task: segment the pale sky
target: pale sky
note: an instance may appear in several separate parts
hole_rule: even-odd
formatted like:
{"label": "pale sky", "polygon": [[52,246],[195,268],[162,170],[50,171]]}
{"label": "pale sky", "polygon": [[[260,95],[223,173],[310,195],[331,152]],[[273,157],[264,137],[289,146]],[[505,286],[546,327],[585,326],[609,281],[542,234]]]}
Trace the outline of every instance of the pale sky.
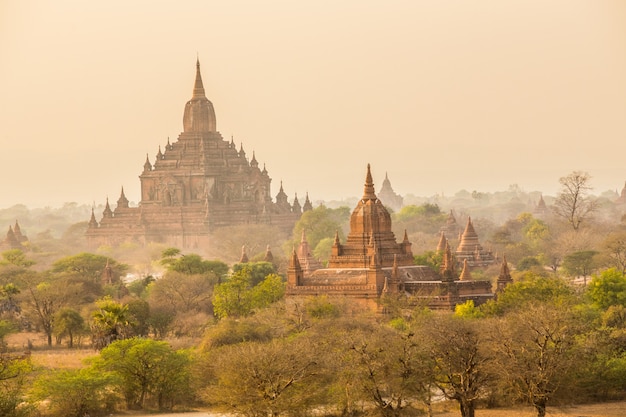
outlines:
{"label": "pale sky", "polygon": [[192,92],[196,57],[200,59],[205,90],[216,111],[218,129],[226,139],[232,136],[269,171],[274,197],[282,180],[290,199],[308,191],[313,200],[341,199],[361,195],[366,164],[370,162],[377,192],[387,171],[396,193],[420,195],[453,194],[459,190],[500,191],[515,183],[527,191],[557,192],[559,178],[577,169],[591,173],[595,193],[622,188],[626,179],[626,0],[546,0],[270,1],[168,1],[0,0],[0,209],[21,202],[33,207],[66,203],[103,203],[107,196],[116,202],[122,185],[132,202],[139,201],[139,175],[148,152],[151,160],[168,138],[174,142],[182,130],[183,109]]}

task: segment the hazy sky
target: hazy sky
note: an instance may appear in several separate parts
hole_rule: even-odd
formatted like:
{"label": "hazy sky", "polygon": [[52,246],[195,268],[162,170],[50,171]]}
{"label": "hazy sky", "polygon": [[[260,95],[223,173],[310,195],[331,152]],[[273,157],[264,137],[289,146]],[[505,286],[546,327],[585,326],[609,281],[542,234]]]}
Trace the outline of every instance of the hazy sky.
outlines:
{"label": "hazy sky", "polygon": [[168,1],[0,0],[0,208],[22,202],[30,206],[57,205],[67,201],[103,203],[107,195],[116,202],[122,184],[130,201],[139,200],[139,178],[147,152],[152,162],[159,146],[176,139],[181,131],[184,105],[191,97],[197,55],[200,59],[205,89],[216,110],[218,129],[226,139],[232,136],[270,172],[274,197],[282,179],[290,200],[295,192],[326,200],[361,195],[366,164],[371,162],[376,191],[387,173],[397,193],[429,196],[438,193],[452,194],[459,190],[498,191],[516,183],[526,191],[556,192],[559,178],[575,170],[589,171],[596,192],[622,188],[626,179],[626,0],[542,0],[276,1]]}

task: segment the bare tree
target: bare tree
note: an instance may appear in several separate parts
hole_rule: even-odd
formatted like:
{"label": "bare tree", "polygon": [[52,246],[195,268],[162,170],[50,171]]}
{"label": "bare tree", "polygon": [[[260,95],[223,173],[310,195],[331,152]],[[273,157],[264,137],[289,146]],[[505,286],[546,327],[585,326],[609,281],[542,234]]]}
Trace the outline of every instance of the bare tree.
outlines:
{"label": "bare tree", "polygon": [[559,179],[562,188],[556,199],[553,209],[556,215],[566,220],[576,232],[578,230],[582,222],[588,218],[597,207],[596,202],[589,197],[588,193],[592,188],[589,184],[591,177],[588,173],[580,171],[575,171],[568,175]]}
{"label": "bare tree", "polygon": [[516,397],[529,403],[535,408],[538,417],[545,417],[547,404],[556,396],[557,391],[568,391],[569,384],[573,384],[572,372],[575,366],[582,364],[576,353],[576,337],[582,331],[571,313],[565,308],[545,303],[541,304],[528,305],[523,309],[509,314],[493,328],[497,342],[491,344],[502,384],[510,390]]}

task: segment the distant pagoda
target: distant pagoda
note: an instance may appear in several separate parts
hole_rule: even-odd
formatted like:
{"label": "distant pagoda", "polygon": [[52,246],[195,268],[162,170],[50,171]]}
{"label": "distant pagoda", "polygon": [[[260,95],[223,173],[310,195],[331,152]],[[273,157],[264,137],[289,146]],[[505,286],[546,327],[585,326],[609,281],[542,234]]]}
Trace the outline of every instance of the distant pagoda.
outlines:
{"label": "distant pagoda", "polygon": [[159,148],[153,163],[147,154],[140,177],[141,187],[141,200],[138,207],[130,207],[123,188],[115,209],[111,209],[108,198],[100,222],[96,220],[93,210],[86,235],[91,248],[104,244],[114,245],[127,241],[143,243],[150,242],[161,242],[180,247],[196,247],[208,243],[211,232],[220,227],[244,224],[264,224],[273,225],[290,231],[304,210],[313,208],[307,196],[304,208],[295,200],[291,205],[281,186],[275,202],[272,201],[270,188],[271,180],[265,167],[260,168],[254,152],[250,161],[241,143],[238,150],[233,140],[224,140],[216,128],[216,118],[213,104],[206,98],[198,60],[192,97],[185,105],[183,120],[183,131],[175,142],[168,141],[163,150]]}

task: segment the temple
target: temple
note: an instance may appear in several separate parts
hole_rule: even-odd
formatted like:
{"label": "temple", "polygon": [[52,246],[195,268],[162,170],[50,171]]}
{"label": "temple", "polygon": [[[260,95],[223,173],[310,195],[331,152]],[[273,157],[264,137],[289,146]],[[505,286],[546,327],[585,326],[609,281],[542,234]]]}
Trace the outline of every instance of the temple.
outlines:
{"label": "temple", "polygon": [[225,141],[217,130],[216,118],[213,104],[206,97],[198,61],[196,65],[196,75],[191,99],[185,105],[183,117],[183,131],[173,143],[168,140],[163,150],[160,146],[153,161],[147,154],[140,176],[141,198],[138,207],[130,207],[123,188],[114,210],[107,199],[101,218],[98,222],[93,209],[86,236],[90,247],[96,247],[103,244],[116,245],[126,241],[142,243],[151,242],[161,242],[184,248],[193,248],[208,243],[211,231],[219,227],[243,224],[270,224],[290,231],[304,210],[313,209],[307,194],[303,207],[295,197],[291,205],[281,185],[275,202],[271,201],[271,179],[265,166],[261,167],[254,152],[249,160],[241,143],[238,150],[233,139]]}
{"label": "temple", "polygon": [[22,233],[21,229],[17,220],[13,226],[9,226],[6,236],[4,240],[0,241],[0,249],[4,250],[13,249],[18,249],[23,250],[27,249],[27,246],[29,241],[27,236]]}
{"label": "temple", "polygon": [[472,222],[470,217],[468,217],[467,225],[461,236],[460,241],[455,254],[458,262],[467,262],[470,267],[481,267],[490,265],[495,262],[495,258],[491,251],[485,250],[480,243]]}
{"label": "temple", "polygon": [[385,177],[378,195],[381,200],[385,202],[386,206],[389,207],[395,211],[397,211],[401,209],[403,205],[403,197],[400,195],[394,192],[389,179],[387,173],[385,173]]}
{"label": "temple", "polygon": [[478,305],[493,297],[491,282],[472,280],[467,261],[461,275],[457,274],[456,262],[446,240],[444,247],[444,260],[439,274],[427,266],[414,265],[411,244],[405,231],[402,241],[398,242],[392,230],[391,216],[375,193],[370,168],[368,164],[363,195],[352,212],[350,220],[350,230],[345,243],[341,243],[336,233],[327,268],[314,269],[301,243],[299,250],[293,249],[287,274],[287,286],[286,293],[288,297],[323,295],[344,296],[358,301],[370,307],[378,308],[380,298],[386,295],[409,296],[414,300],[422,300],[432,308],[441,309],[452,309],[456,305],[471,299]]}

